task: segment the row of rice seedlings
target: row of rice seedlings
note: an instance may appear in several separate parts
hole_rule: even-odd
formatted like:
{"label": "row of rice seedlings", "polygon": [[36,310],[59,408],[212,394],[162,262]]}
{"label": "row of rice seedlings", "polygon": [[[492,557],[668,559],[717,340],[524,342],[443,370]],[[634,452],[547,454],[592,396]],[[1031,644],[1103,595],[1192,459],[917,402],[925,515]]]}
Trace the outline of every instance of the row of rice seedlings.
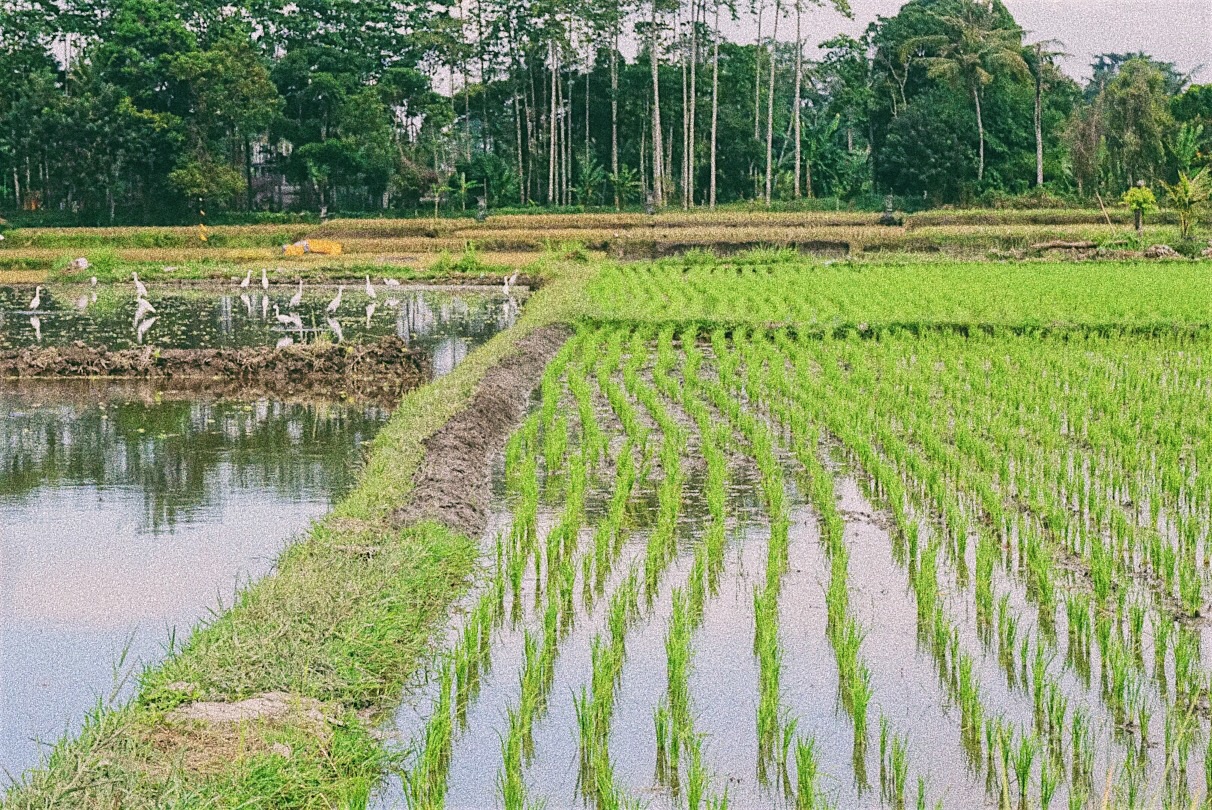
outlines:
{"label": "row of rice seedlings", "polygon": [[[684,474],[681,461],[688,439],[685,429],[676,421],[657,389],[640,379],[639,374],[643,359],[649,355],[648,347],[652,334],[646,330],[637,330],[631,334],[630,344],[631,358],[624,366],[624,382],[629,394],[642,404],[660,432],[661,438],[659,461],[662,477],[658,485],[658,511],[655,527],[646,544],[644,567],[644,593],[650,604],[656,593],[661,576],[677,551],[677,521],[680,513],[684,486]],[[658,354],[655,375],[665,373],[673,359],[666,353]],[[633,360],[637,357],[641,358],[640,363]]]}
{"label": "row of rice seedlings", "polygon": [[[972,674],[972,659],[958,650],[958,630],[946,618],[938,598],[937,581],[935,573],[938,543],[933,539],[918,556],[910,556],[910,586],[916,592],[919,615],[919,633],[928,626],[934,629],[924,638],[938,660],[940,683],[961,708],[961,741],[973,764],[980,761],[980,731],[985,719],[979,688]],[[1064,705],[1058,698],[1059,688],[1049,675],[1045,683],[1044,670],[1036,663],[1037,695],[1050,694],[1053,722],[1057,728],[1063,723]],[[898,531],[910,535],[910,546],[915,545],[916,523],[906,523],[904,509],[894,509],[899,521]],[[883,480],[889,480],[887,489],[899,492],[897,481],[888,479],[889,472],[885,467]],[[870,458],[871,450],[860,448],[860,454],[867,459],[868,466],[881,467]],[[1042,661],[1038,654],[1043,652],[1043,646],[1037,646],[1037,662]],[[904,800],[903,790],[898,790],[900,801]],[[902,504],[898,496],[891,503]],[[1007,615],[1003,603],[1003,615]]]}
{"label": "row of rice seedlings", "polygon": [[[614,696],[623,672],[626,631],[641,612],[637,599],[641,589],[650,605],[659,580],[676,550],[676,528],[681,506],[683,479],[680,460],[688,438],[662,402],[658,392],[639,378],[648,352],[648,335],[634,332],[629,339],[629,355],[622,367],[624,387],[610,389],[611,380],[599,378],[623,424],[638,432],[640,419],[630,404],[631,396],[641,403],[659,430],[661,441],[659,455],[662,477],[658,490],[658,516],[640,569],[633,569],[622,587],[616,589],[608,612],[609,641],[599,635],[593,642],[593,674],[590,688],[574,698],[580,733],[580,781],[582,793],[593,800],[597,807],[615,807],[629,802],[615,784],[608,743],[614,708]],[[681,684],[679,711],[681,734],[691,765],[686,784],[691,796],[705,800],[706,773],[702,766],[698,736],[685,730],[689,719],[687,673],[689,632],[680,621],[674,663],[677,668],[669,683]],[[606,538],[619,535],[616,529],[597,535],[596,553],[604,559],[618,555],[617,543],[611,544]],[[675,359],[667,352],[658,357],[654,378],[666,376]],[[680,615],[685,621],[685,599],[679,595]],[[622,330],[617,330],[609,341],[617,346]]]}
{"label": "row of rice seedlings", "polygon": [[[1053,707],[1053,713],[1056,714],[1056,706],[1057,702],[1055,698],[1055,691],[1050,690],[1049,692],[1053,697],[1049,700]],[[1039,697],[1044,691],[1037,688],[1036,691],[1036,698],[1039,702]],[[1054,724],[1059,725],[1059,722],[1054,721]],[[1140,725],[1147,725],[1147,723],[1143,723]],[[1139,625],[1139,619],[1136,624]]]}
{"label": "row of rice seedlings", "polygon": [[764,584],[754,588],[754,653],[759,663],[759,686],[756,725],[758,745],[757,775],[760,782],[767,783],[772,765],[786,793],[792,793],[789,762],[796,721],[788,715],[782,704],[781,686],[782,648],[778,633],[779,621],[779,595],[787,566],[789,519],[782,468],[775,451],[776,444],[768,427],[747,411],[728,389],[740,386],[736,368],[727,359],[722,334],[713,334],[713,349],[716,357],[720,382],[697,378],[693,384],[701,390],[747,443],[749,453],[757,464],[764,502],[770,524],[770,532]]}
{"label": "row of rice seedlings", "polygon": [[[1112,601],[1108,583],[1116,573],[1112,569],[1112,557],[1104,552],[1102,544],[1096,543],[1089,548],[1094,561],[1093,574],[1096,597],[1104,602],[1113,601],[1117,626],[1125,613],[1124,604],[1126,592],[1120,590]],[[1070,637],[1079,643],[1070,645],[1070,658],[1076,660],[1080,673],[1087,682],[1089,677],[1089,622],[1085,620],[1085,610],[1074,610],[1074,600],[1070,599],[1067,606],[1070,619]],[[1124,725],[1124,701],[1120,698],[1123,692],[1125,661],[1123,656],[1104,655],[1112,664],[1111,679],[1116,685],[1111,694],[1116,698],[1112,704],[1113,711],[1117,714],[1120,724]],[[1134,601],[1128,607],[1128,646],[1132,649],[1139,649],[1142,645],[1144,606]],[[1160,666],[1155,665],[1155,674],[1163,674],[1159,683],[1164,693],[1164,662],[1167,631],[1160,633],[1161,644],[1157,650],[1157,659],[1162,662]],[[1134,724],[1142,733],[1147,732],[1147,724],[1139,721]],[[1138,665],[1144,662],[1138,655],[1127,663]],[[1147,711],[1142,703],[1135,712],[1139,716],[1141,710]],[[1169,627],[1171,621],[1165,620],[1160,626]],[[1192,691],[1188,680],[1186,692]],[[1099,635],[1105,638],[1110,634],[1104,632]]]}
{"label": "row of rice seedlings", "polygon": [[[953,652],[951,657],[955,665],[950,678],[940,658],[940,679],[961,707],[961,739],[971,761],[980,762],[980,728],[985,721],[978,686],[972,674],[972,660],[965,654]],[[1041,701],[1046,690],[1050,696],[1051,722],[1057,729],[1063,724],[1064,704],[1058,697],[1060,689],[1042,667],[1044,646],[1037,644],[1034,673],[1036,701]],[[933,572],[936,546],[932,543],[927,545],[924,557],[920,560],[915,574],[911,574],[911,584],[918,595],[920,621],[924,601],[928,604],[934,601],[936,585]],[[1013,666],[1017,621],[1008,609],[1006,594],[999,602],[999,618],[1000,650],[1010,655],[1002,660],[1013,685],[1018,670]],[[868,458],[867,466],[878,471],[883,467],[880,463],[869,459],[871,452],[869,448],[859,453]],[[1025,684],[1026,638],[1020,658],[1024,661],[1024,673],[1021,679]],[[978,546],[978,560],[985,555],[982,548],[988,545],[981,542]],[[984,568],[983,576],[988,576],[988,564],[982,561],[977,570]],[[936,622],[943,621],[941,610],[935,610]],[[908,527],[901,525],[901,531],[916,529],[912,524]],[[992,601],[992,592],[986,588],[986,599]],[[885,468],[883,474],[885,481],[888,473]],[[985,606],[984,611],[987,615],[989,608]]]}
{"label": "row of rice seedlings", "polygon": [[[1164,597],[1186,614],[1200,609],[1202,586],[1196,570],[1196,537],[1200,534],[1199,525],[1207,525],[1207,508],[1197,511],[1182,508],[1189,475],[1183,474],[1173,446],[1152,447],[1137,441],[1134,430],[1127,442],[1130,428],[1109,433],[1104,430],[1069,424],[1067,431],[1095,432],[1102,453],[1079,455],[1050,437],[1066,433],[1066,427],[1054,410],[1035,408],[1027,412],[1038,426],[1030,431],[1031,438],[1055,471],[1056,485],[1039,493],[1038,505],[1049,511],[1049,517],[1067,518],[1065,511],[1048,502],[1050,491],[1060,492],[1060,500],[1080,505],[1080,518],[1089,528],[1083,531],[1067,530],[1065,537],[1080,554],[1091,544],[1095,593],[1105,602],[1117,577],[1132,575],[1137,564],[1157,582]],[[1139,380],[1129,376],[1123,381],[1132,388],[1130,401],[1115,400],[1114,406],[1102,414],[1111,422],[1142,423],[1138,400]],[[1163,501],[1179,512],[1169,517],[1181,550],[1175,551],[1156,528]],[[1148,521],[1140,525],[1128,519],[1119,502],[1119,493],[1127,491],[1133,503],[1149,502],[1147,516],[1138,507],[1133,517]],[[1049,377],[1053,379],[1074,376],[1063,357],[1049,357]],[[1077,390],[1098,405],[1110,405],[1097,397],[1102,383],[1094,378]],[[1038,383],[1031,386],[1018,385],[1028,404],[1053,393],[1038,389]],[[1143,409],[1150,419],[1168,420],[1155,404]],[[1163,390],[1176,387],[1168,377],[1149,387]],[[1131,374],[1148,373],[1148,366],[1134,365]],[[1148,480],[1142,481],[1143,473],[1128,474],[1126,470],[1150,470]],[[1039,477],[1031,460],[1025,461],[1031,474]],[[1144,392],[1139,399],[1150,402],[1150,392]],[[1170,466],[1158,469],[1160,457]],[[1103,540],[1102,533],[1110,533],[1110,544]],[[1183,413],[1184,407],[1166,409]],[[1120,377],[1128,372],[1117,368]]]}
{"label": "row of rice seedlings", "polygon": [[[771,537],[765,586],[755,590],[755,652],[759,660],[759,776],[766,762],[777,762],[786,792],[792,793],[788,762],[796,721],[779,708],[781,649],[777,638],[779,585],[787,564],[787,531],[789,522],[780,466],[775,455],[776,440],[768,427],[740,403],[738,395],[746,394],[757,403],[770,391],[769,374],[778,373],[759,363],[748,363],[744,379],[739,372],[748,337],[739,329],[730,348],[721,330],[711,336],[721,382],[703,382],[704,390],[749,441],[763,477],[763,489],[771,519]],[[849,611],[847,558],[843,537],[844,524],[837,510],[832,478],[816,456],[817,440],[801,434],[794,451],[809,477],[812,500],[821,519],[823,541],[830,560],[830,581],[827,591],[828,616],[827,631],[837,659],[839,678],[839,701],[855,723],[854,765],[861,789],[865,782],[867,708],[872,696],[870,672],[860,655],[863,631]],[[817,793],[816,788],[805,788],[806,793]]]}
{"label": "row of rice seedlings", "polygon": [[[541,632],[525,631],[519,702],[508,710],[509,730],[502,742],[503,765],[497,779],[502,801],[508,808],[528,806],[523,775],[526,763],[533,754],[533,724],[545,710],[560,640],[570,626],[573,586],[576,570],[571,561],[583,515],[584,493],[591,473],[580,446],[570,452],[569,441],[554,442],[544,437],[550,433],[562,433],[567,440],[569,427],[552,406],[564,396],[559,373],[547,369],[540,407],[509,440],[506,447],[506,484],[519,498],[508,543],[498,541],[496,575],[474,611],[441,676],[454,682],[455,717],[465,717],[466,702],[474,697],[480,670],[490,662],[492,630],[503,616],[506,579],[513,585],[515,622],[520,618],[518,603],[522,577],[530,552],[535,554],[536,605],[543,605]],[[416,806],[441,806],[445,797],[452,735],[450,725],[450,689],[443,685],[425,734],[426,742],[419,762],[408,779],[410,803]],[[549,473],[567,467],[569,472],[564,511],[547,538],[548,585],[544,602],[540,571],[537,520],[540,448]],[[626,505],[635,482],[634,458],[626,442],[617,471],[614,503]],[[556,369],[567,369],[574,351],[582,351],[586,341],[574,339],[559,356]],[[609,514],[608,534],[621,535],[622,505]],[[595,437],[590,421],[582,422],[580,437]],[[571,377],[588,369],[582,355]],[[561,447],[559,459],[552,454],[552,447]]]}
{"label": "row of rice seedlings", "polygon": [[[862,763],[867,739],[867,708],[872,696],[870,671],[861,656],[863,630],[850,611],[848,583],[848,554],[844,539],[844,521],[839,513],[832,475],[820,458],[820,434],[804,412],[793,407],[785,395],[788,388],[784,365],[765,363],[756,353],[749,356],[750,381],[747,389],[750,395],[759,398],[777,420],[789,430],[789,447],[807,474],[810,499],[820,519],[821,539],[830,563],[830,577],[826,592],[827,614],[827,633],[834,650],[838,667],[839,700],[854,722],[856,767]],[[751,339],[739,329],[733,339],[739,353],[752,351],[758,335]],[[726,351],[722,334],[715,333],[719,351]]]}

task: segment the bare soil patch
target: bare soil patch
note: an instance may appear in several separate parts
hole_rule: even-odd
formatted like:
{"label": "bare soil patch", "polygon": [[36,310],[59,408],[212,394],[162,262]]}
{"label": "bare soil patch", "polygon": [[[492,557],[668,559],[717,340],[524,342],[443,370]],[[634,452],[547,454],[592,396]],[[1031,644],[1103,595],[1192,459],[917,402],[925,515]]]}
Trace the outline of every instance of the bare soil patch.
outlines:
{"label": "bare soil patch", "polygon": [[291,396],[309,394],[396,402],[402,393],[429,380],[429,358],[422,352],[410,349],[401,339],[392,336],[365,343],[295,345],[282,348],[264,347],[202,349],[157,349],[153,347],[113,350],[77,342],[65,347],[31,347],[0,351],[0,378],[110,378],[152,380],[233,396],[268,394]]}
{"label": "bare soil patch", "polygon": [[543,370],[572,333],[565,325],[552,325],[538,329],[519,340],[514,352],[486,372],[468,405],[426,441],[424,459],[414,478],[414,489],[410,501],[393,514],[395,522],[402,525],[431,519],[473,537],[478,537],[486,528],[488,503],[491,492],[490,459],[504,445],[509,433],[524,416],[530,397],[539,384]]}

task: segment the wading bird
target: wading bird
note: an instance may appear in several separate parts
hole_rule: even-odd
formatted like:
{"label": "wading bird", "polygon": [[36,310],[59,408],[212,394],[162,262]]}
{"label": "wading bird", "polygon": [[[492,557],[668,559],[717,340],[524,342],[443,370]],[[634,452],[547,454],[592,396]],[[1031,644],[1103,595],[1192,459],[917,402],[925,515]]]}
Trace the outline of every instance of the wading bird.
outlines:
{"label": "wading bird", "polygon": [[329,314],[335,314],[340,306],[343,293],[344,285],[340,285],[337,294],[327,306],[325,311]]}
{"label": "wading bird", "polygon": [[251,269],[249,269],[246,274],[245,279],[240,282],[239,288],[246,289],[250,286],[251,282]]}
{"label": "wading bird", "polygon": [[267,291],[269,288],[269,283],[266,269],[262,267],[261,282],[262,289]]}
{"label": "wading bird", "polygon": [[146,333],[148,332],[158,319],[158,317],[153,317],[139,323],[136,328],[137,342],[141,344]]}
{"label": "wading bird", "polygon": [[365,281],[365,289],[368,296],[373,299],[377,297],[377,294],[367,275]]}
{"label": "wading bird", "polygon": [[250,298],[247,294],[241,294],[240,297],[241,302],[245,305],[247,312],[248,317],[251,318],[252,316],[252,302]]}
{"label": "wading bird", "polygon": [[97,280],[96,276],[92,276],[90,279],[90,284],[93,288],[97,286]]}
{"label": "wading bird", "polygon": [[142,298],[146,298],[148,294],[147,288],[139,279],[136,272],[132,272],[132,276],[138,297]]}
{"label": "wading bird", "polygon": [[37,285],[35,295],[29,302],[29,308],[32,312],[38,310],[41,304],[41,293],[42,287]]}
{"label": "wading bird", "polygon": [[298,291],[292,296],[289,302],[289,306],[292,308],[297,308],[301,304],[303,296],[303,282],[300,278]]}
{"label": "wading bird", "polygon": [[88,295],[82,295],[76,300],[75,305],[78,310],[82,312],[89,306],[90,300]]}
{"label": "wading bird", "polygon": [[139,298],[134,318],[136,324],[149,314],[155,313],[156,311],[152,305],[144,298]]}
{"label": "wading bird", "polygon": [[399,287],[400,285],[399,280],[391,278],[384,278],[384,284],[389,287]]}
{"label": "wading bird", "polygon": [[330,317],[331,318],[327,318],[327,324],[334,334],[338,343],[343,341],[343,332],[340,323],[336,320]]}
{"label": "wading bird", "polygon": [[366,312],[366,328],[370,327],[372,318],[377,308],[377,304],[373,302],[367,304],[365,312]]}

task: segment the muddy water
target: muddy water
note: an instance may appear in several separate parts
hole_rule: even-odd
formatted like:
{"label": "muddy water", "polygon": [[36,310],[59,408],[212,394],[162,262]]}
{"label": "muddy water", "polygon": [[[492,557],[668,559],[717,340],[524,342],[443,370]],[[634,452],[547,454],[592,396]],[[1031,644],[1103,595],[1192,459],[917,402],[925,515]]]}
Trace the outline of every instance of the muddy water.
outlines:
{"label": "muddy water", "polygon": [[382,408],[265,402],[167,401],[152,390],[111,383],[0,384],[0,771],[15,775],[35,764],[46,743],[74,730],[96,702],[129,696],[132,672],[160,658],[173,633],[182,640],[193,623],[221,605],[229,605],[239,584],[266,573],[282,547],[353,485],[363,448],[389,416]]}
{"label": "muddy water", "polygon": [[[286,339],[299,343],[321,340],[346,341],[395,335],[432,354],[435,377],[450,371],[469,351],[515,321],[525,290],[506,298],[500,288],[436,287],[378,287],[372,300],[361,284],[344,290],[337,311],[331,316],[326,309],[337,294],[337,287],[306,285],[299,306],[289,304],[298,288],[273,284],[267,293],[256,284],[251,289],[149,285],[149,300],[155,311],[142,317],[143,331],[136,324],[137,300],[134,287],[126,285],[56,285],[41,292],[37,309],[29,308],[36,292],[34,287],[0,286],[0,350],[37,345],[67,345],[77,341],[118,350],[140,345],[174,348],[272,346]],[[301,323],[284,326],[276,316],[297,313]]]}

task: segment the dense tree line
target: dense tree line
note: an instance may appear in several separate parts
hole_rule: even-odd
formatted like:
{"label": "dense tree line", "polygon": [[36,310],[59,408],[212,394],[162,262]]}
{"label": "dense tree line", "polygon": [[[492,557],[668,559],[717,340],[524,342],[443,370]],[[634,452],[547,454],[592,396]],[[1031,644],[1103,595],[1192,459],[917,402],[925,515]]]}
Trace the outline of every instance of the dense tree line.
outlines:
{"label": "dense tree line", "polygon": [[[888,193],[934,205],[1043,188],[1054,194],[1116,196],[1139,181],[1155,186],[1198,170],[1212,154],[1212,86],[1191,86],[1172,66],[1141,55],[1104,54],[1084,88],[1058,70],[1061,43],[1029,41],[1000,0],[909,0],[894,17],[879,17],[859,39],[839,35],[822,43],[819,58],[807,59],[806,47],[820,40],[803,22],[806,6],[827,4],[848,15],[845,0],[621,0],[444,0],[422,4],[406,0],[8,0],[0,18],[0,209],[67,213],[83,221],[165,221],[191,218],[200,209],[246,211],[287,207],[357,211],[474,207],[480,195],[492,206],[551,205],[626,206],[648,199],[659,205],[699,206],[748,199],[768,202],[826,196],[848,201]],[[720,35],[722,21],[750,15],[759,31],[758,44],[737,44]],[[269,176],[293,190],[290,198],[265,192]]]}

